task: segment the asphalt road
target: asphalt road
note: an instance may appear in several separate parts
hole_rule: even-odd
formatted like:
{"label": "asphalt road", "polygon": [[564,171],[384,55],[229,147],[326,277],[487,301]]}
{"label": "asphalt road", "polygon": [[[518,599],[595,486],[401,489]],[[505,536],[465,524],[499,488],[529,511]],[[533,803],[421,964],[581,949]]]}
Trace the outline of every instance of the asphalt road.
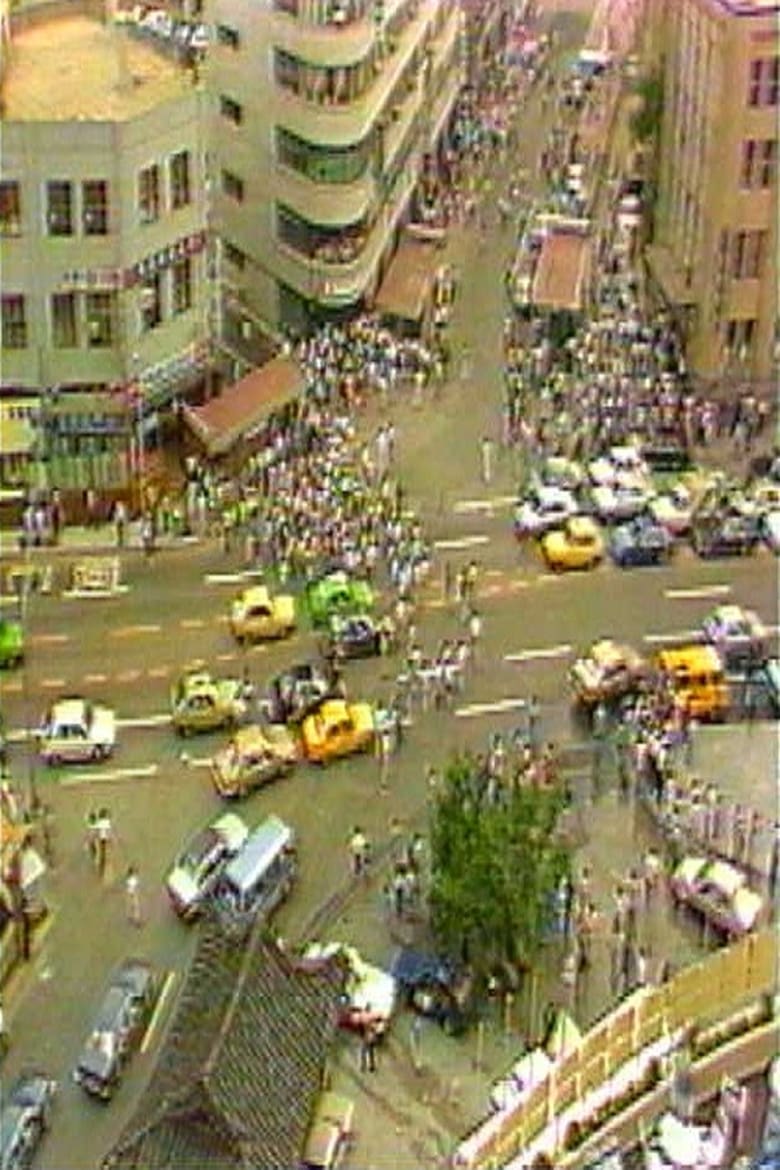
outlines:
{"label": "asphalt road", "polygon": [[[19,734],[11,748],[12,776],[23,792],[31,777],[55,814],[55,863],[49,882],[52,916],[34,961],[15,980],[7,1001],[14,1044],[3,1067],[6,1078],[30,1063],[43,1066],[61,1081],[55,1125],[40,1154],[40,1167],[94,1167],[128,1118],[148,1074],[192,949],[194,935],[172,915],[162,888],[163,876],[186,837],[220,810],[204,765],[225,736],[205,736],[182,743],[167,723],[169,687],[181,668],[198,659],[217,671],[240,672],[245,662],[258,685],[283,666],[314,652],[316,638],[304,628],[290,641],[241,653],[232,641],[225,620],[237,582],[214,583],[214,574],[238,574],[240,563],[209,543],[159,553],[149,565],[136,553],[122,557],[127,593],[109,600],[34,599],[30,608],[30,652],[24,675],[4,678],[0,691],[7,726],[17,733],[37,723],[46,704],[66,691],[109,702],[120,716],[119,747],[110,764],[59,770],[32,766]],[[441,599],[443,564],[477,556],[482,566],[479,593],[485,636],[457,712],[419,715],[391,769],[390,795],[380,797],[376,761],[360,757],[320,770],[301,766],[294,775],[252,796],[239,809],[251,826],[272,810],[293,823],[300,837],[301,876],[292,899],[279,916],[279,931],[295,938],[318,906],[343,884],[347,870],[346,841],[356,820],[377,842],[386,838],[389,816],[411,819],[424,802],[424,771],[460,746],[482,746],[492,730],[513,726],[517,712],[489,708],[536,694],[543,705],[542,733],[561,742],[579,733],[570,718],[565,686],[565,668],[578,649],[605,633],[641,646],[645,638],[693,629],[710,606],[727,598],[757,609],[770,624],[777,623],[776,561],[764,551],[747,560],[702,563],[684,550],[669,567],[622,572],[607,565],[591,573],[555,576],[546,572],[532,548],[518,549],[510,531],[515,469],[506,456],[488,487],[479,480],[479,439],[484,433],[498,437],[501,376],[501,327],[505,309],[501,276],[511,249],[511,235],[493,225],[477,240],[455,242],[462,283],[453,326],[455,342],[471,352],[474,378],[447,386],[439,401],[395,407],[401,473],[436,542],[468,542],[463,548],[441,547],[421,601],[420,631],[426,651],[457,629],[457,616]],[[109,1108],[92,1103],[73,1085],[69,1075],[112,967],[135,952],[148,957],[172,978],[143,1053],[133,1062],[121,1091]],[[108,881],[101,883],[90,869],[84,846],[84,821],[90,808],[109,806],[118,837]],[[350,694],[375,700],[389,694],[395,663],[380,660],[348,666]],[[140,932],[125,922],[122,876],[131,862],[140,868],[145,925]],[[519,163],[533,169],[544,126],[535,101],[524,120]],[[562,13],[565,45],[581,35],[582,23]]]}

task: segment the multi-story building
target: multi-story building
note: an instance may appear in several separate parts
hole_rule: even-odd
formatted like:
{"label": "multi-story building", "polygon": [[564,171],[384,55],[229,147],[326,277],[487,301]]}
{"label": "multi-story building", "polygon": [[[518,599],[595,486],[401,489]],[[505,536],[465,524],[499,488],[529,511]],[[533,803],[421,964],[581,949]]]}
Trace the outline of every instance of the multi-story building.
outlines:
{"label": "multi-story building", "polygon": [[689,363],[693,372],[707,379],[770,384],[777,361],[777,173],[780,90],[780,4],[773,0],[677,0],[665,4],[664,71],[664,112],[661,136],[654,248],[649,251],[650,266],[667,300],[678,309],[687,338]]}
{"label": "multi-story building", "polygon": [[[207,360],[208,311],[205,237],[206,213],[204,92],[191,73],[154,43],[106,18],[96,18],[77,3],[22,10],[14,16],[3,51],[0,199],[0,261],[2,265],[2,384],[4,397],[41,399],[39,455],[55,457],[44,461],[58,487],[67,469],[73,486],[121,478],[121,468],[109,456],[126,452],[127,436],[154,425],[154,413],[193,383]],[[117,396],[127,409],[117,411]]]}
{"label": "multi-story building", "polygon": [[349,311],[372,297],[392,254],[426,155],[446,129],[461,84],[463,61],[460,6],[448,0],[209,0],[206,9],[214,39],[206,70],[211,104],[211,160],[213,168],[213,218],[222,283],[224,340],[233,351],[251,356],[253,335],[258,324],[304,330],[318,316]]}
{"label": "multi-story building", "polygon": [[[481,72],[501,60],[507,41],[507,34],[513,17],[512,6],[507,0],[461,0],[465,22],[467,69],[466,79],[471,86],[478,86]],[[514,19],[519,22],[527,5],[514,5]]]}

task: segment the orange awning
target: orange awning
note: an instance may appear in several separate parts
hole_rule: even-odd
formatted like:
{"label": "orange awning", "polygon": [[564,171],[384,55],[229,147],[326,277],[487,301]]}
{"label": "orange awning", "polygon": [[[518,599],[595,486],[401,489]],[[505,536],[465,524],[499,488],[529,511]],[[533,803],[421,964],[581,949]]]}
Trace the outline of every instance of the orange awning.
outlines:
{"label": "orange awning", "polygon": [[297,364],[287,357],[278,356],[227,388],[219,395],[200,407],[184,406],[184,415],[190,427],[210,456],[224,455],[247,433],[267,420],[273,412],[292,400],[303,389],[303,375]]}
{"label": "orange awning", "polygon": [[391,261],[375,299],[375,309],[380,313],[407,321],[419,322],[424,313],[436,268],[441,261],[431,244],[403,240]]}
{"label": "orange awning", "polygon": [[545,238],[534,277],[531,298],[535,307],[550,311],[567,311],[580,312],[584,310],[586,291],[590,273],[591,251],[591,241],[582,234],[561,231],[552,233]]}

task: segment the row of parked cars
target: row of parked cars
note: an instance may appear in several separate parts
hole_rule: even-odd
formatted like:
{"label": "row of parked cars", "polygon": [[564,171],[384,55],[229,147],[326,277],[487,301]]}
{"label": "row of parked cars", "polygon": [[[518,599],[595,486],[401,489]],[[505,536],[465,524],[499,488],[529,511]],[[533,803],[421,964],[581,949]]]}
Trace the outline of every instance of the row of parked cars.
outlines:
{"label": "row of parked cars", "polygon": [[599,563],[607,553],[619,567],[660,564],[671,557],[678,542],[688,540],[701,557],[748,554],[763,540],[774,551],[780,551],[780,477],[765,477],[745,489],[729,483],[721,476],[684,475],[658,490],[649,465],[638,446],[615,446],[585,467],[562,457],[549,457],[535,473],[515,512],[514,531],[518,540],[537,539],[545,561],[552,569],[589,568]]}

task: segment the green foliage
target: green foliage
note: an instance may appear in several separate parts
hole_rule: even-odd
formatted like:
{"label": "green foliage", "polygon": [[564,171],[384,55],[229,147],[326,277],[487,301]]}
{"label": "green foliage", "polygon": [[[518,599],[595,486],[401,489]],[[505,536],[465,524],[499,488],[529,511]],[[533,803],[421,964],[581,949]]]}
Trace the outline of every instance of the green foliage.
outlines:
{"label": "green foliage", "polygon": [[558,836],[557,825],[566,800],[561,786],[543,788],[502,785],[500,800],[488,800],[488,784],[475,759],[466,755],[455,758],[446,771],[430,813],[430,831],[432,871],[430,901],[432,929],[442,950],[457,956],[465,954],[478,973],[485,974],[499,964],[508,963],[518,970],[532,965],[542,943],[554,894],[563,875],[570,870],[570,852]]}
{"label": "green foliage", "polygon": [[642,144],[656,142],[660,134],[664,102],[663,74],[659,71],[647,75],[639,80],[635,90],[641,101],[641,105],[631,118],[631,131],[635,140]]}

